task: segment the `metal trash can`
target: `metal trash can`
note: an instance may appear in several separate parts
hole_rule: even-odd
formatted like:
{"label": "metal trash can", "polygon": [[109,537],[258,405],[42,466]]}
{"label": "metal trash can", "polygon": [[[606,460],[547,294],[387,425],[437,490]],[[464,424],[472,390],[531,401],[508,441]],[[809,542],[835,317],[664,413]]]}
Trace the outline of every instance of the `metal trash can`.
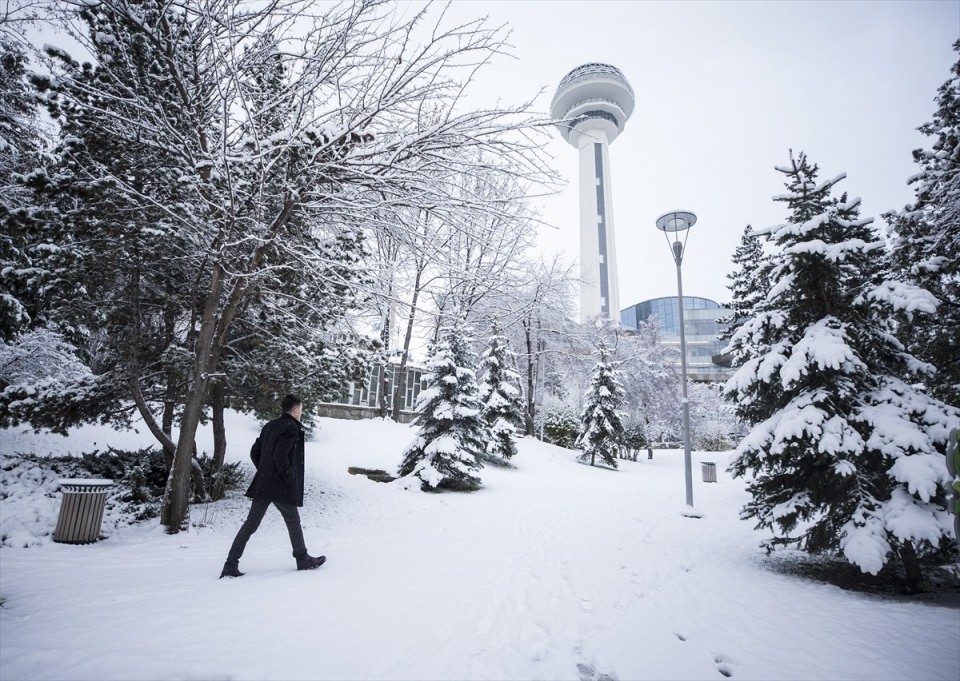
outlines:
{"label": "metal trash can", "polygon": [[96,542],[99,537],[108,490],[113,484],[113,480],[97,479],[60,479],[59,484],[63,489],[63,496],[57,524],[53,536],[53,542],[79,544]]}
{"label": "metal trash can", "polygon": [[712,462],[701,462],[702,466],[702,477],[704,482],[717,482],[716,464]]}

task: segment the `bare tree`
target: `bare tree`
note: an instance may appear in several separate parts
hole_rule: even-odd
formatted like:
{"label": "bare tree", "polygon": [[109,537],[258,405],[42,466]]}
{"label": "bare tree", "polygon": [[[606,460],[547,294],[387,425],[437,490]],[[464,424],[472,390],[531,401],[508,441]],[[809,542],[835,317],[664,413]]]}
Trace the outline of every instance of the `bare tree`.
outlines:
{"label": "bare tree", "polygon": [[[500,298],[511,295],[514,285],[528,266],[527,254],[534,241],[534,223],[525,204],[526,186],[500,170],[482,154],[467,150],[476,166],[461,174],[435,177],[434,182],[446,184],[449,200],[442,210],[409,210],[396,212],[390,221],[374,229],[380,272],[379,304],[381,337],[389,345],[391,327],[399,310],[405,313],[403,336],[392,355],[399,357],[399,380],[393,387],[393,418],[397,419],[406,379],[406,369],[415,327],[429,326],[431,338],[445,324],[484,323],[476,312],[487,297]],[[381,372],[380,400],[384,400],[385,372]]]}
{"label": "bare tree", "polygon": [[[284,272],[309,271],[329,288],[350,284],[302,232],[319,228],[333,233],[367,223],[387,207],[404,207],[440,216],[451,225],[466,202],[449,184],[431,181],[439,174],[469,178],[479,162],[498,175],[536,180],[549,174],[534,136],[543,123],[529,113],[529,102],[510,108],[466,108],[462,97],[478,70],[504,50],[505,32],[480,20],[454,25],[445,20],[443,8],[429,5],[408,19],[396,18],[393,4],[374,0],[328,6],[320,14],[312,1],[275,0],[255,6],[240,0],[171,0],[151,4],[149,12],[133,0],[108,0],[82,9],[88,25],[76,30],[98,56],[99,79],[80,79],[82,67],[62,58],[65,83],[50,80],[47,87],[80,109],[94,109],[103,131],[134,146],[162,150],[176,167],[175,186],[160,193],[148,183],[112,176],[109,185],[128,205],[162,213],[175,235],[180,259],[195,272],[192,289],[194,317],[187,327],[190,368],[183,391],[183,409],[178,439],[172,443],[157,423],[136,379],[131,381],[133,396],[152,433],[175,452],[160,519],[170,532],[180,531],[188,519],[189,479],[195,434],[238,313],[252,296],[264,297],[264,287],[283,297]],[[163,80],[164,101],[125,71],[114,80],[139,86],[120,90],[101,87],[117,69],[130,69],[129,50],[148,52],[147,76]],[[278,58],[273,98],[260,102],[243,85],[249,68]],[[89,30],[89,17],[108,22],[113,32]],[[269,53],[251,47],[263,44],[275,46]]]}
{"label": "bare tree", "polygon": [[557,369],[567,355],[573,351],[589,353],[591,346],[578,339],[572,312],[572,292],[575,281],[572,264],[564,262],[558,255],[548,262],[526,262],[514,273],[506,277],[498,290],[489,293],[473,310],[473,321],[478,327],[497,326],[509,340],[520,364],[517,368],[521,378],[521,388],[525,406],[525,428],[528,435],[534,435],[538,411],[547,385],[559,387]]}

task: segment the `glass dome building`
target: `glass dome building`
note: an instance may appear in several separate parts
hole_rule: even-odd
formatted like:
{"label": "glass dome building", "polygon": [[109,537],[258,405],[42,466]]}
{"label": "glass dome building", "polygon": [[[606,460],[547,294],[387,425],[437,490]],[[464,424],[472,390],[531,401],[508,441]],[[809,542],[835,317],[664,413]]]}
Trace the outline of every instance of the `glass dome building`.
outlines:
{"label": "glass dome building", "polygon": [[[687,370],[690,380],[707,381],[726,381],[732,374],[732,370],[727,366],[715,363],[715,359],[722,362],[721,353],[726,344],[720,337],[727,327],[717,320],[733,312],[710,299],[684,295],[684,317],[687,351]],[[673,296],[643,301],[621,311],[621,324],[627,328],[637,329],[639,323],[654,315],[659,319],[663,332],[662,343],[680,347],[680,334],[678,298]]]}

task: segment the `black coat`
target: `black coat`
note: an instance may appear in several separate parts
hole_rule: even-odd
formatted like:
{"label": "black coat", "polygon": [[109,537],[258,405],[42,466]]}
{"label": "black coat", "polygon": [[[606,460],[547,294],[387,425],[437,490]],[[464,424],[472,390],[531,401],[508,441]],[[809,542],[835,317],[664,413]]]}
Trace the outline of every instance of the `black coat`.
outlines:
{"label": "black coat", "polygon": [[265,425],[251,450],[251,458],[258,471],[245,495],[251,498],[258,498],[291,505],[302,506],[304,494],[304,429],[301,423],[291,415],[284,413],[280,418],[272,420]]}

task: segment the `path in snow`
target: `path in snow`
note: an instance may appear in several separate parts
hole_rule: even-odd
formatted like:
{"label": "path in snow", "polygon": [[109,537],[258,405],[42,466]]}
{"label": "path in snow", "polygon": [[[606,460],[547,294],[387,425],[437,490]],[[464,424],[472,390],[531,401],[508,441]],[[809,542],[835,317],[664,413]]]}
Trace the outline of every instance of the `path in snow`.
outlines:
{"label": "path in snow", "polygon": [[[327,421],[308,445],[308,497],[302,513],[309,548],[330,558],[317,572],[296,573],[282,520],[271,510],[242,560],[243,579],[216,580],[228,547],[249,505],[239,496],[192,511],[203,526],[171,537],[154,525],[126,529],[95,545],[1,550],[0,679],[569,679],[576,681],[649,679],[957,679],[960,661],[946,642],[960,638],[957,610],[871,597],[771,572],[763,564],[758,535],[736,515],[746,498],[742,484],[724,474],[725,457],[709,456],[718,462],[718,484],[695,483],[695,498],[703,519],[683,518],[682,455],[659,451],[653,461],[624,462],[619,473],[577,465],[572,452],[523,439],[516,470],[483,469],[484,490],[469,494],[428,494],[347,474],[348,465],[393,470],[413,431],[393,423]],[[227,457],[245,460],[248,443],[238,443]]]}

